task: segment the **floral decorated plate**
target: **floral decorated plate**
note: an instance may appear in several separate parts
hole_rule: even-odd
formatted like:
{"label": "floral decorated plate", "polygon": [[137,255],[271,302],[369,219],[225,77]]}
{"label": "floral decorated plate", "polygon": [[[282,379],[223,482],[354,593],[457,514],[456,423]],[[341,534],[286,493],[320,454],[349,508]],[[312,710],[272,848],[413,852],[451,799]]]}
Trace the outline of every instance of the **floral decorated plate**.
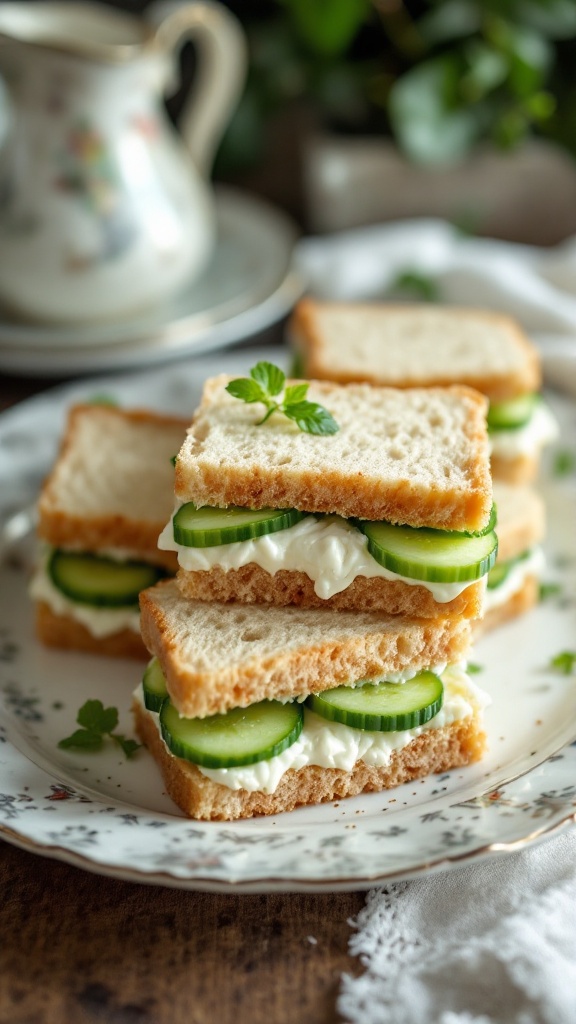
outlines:
{"label": "floral decorated plate", "polygon": [[[58,741],[73,730],[78,707],[94,696],[120,710],[119,730],[131,736],[130,699],[142,671],[139,664],[43,649],[36,641],[26,583],[35,553],[29,513],[41,479],[52,461],[68,404],[104,394],[122,404],[192,413],[204,377],[215,372],[245,373],[258,357],[285,362],[283,350],[251,349],[217,358],[214,354],[158,371],[67,387],[26,402],[0,417],[0,518],[5,523],[0,584],[0,837],[45,856],[57,858],[99,873],[143,882],[214,891],[243,891],[359,889],[380,882],[451,867],[474,858],[495,856],[555,833],[576,819],[576,671],[565,674],[551,664],[556,654],[575,648],[576,574],[576,484],[574,473],[557,478],[549,467],[540,481],[549,515],[546,582],[549,596],[528,614],[478,641],[474,653],[478,681],[493,697],[485,718],[491,747],[482,763],[376,794],[239,823],[201,823],[185,819],[165,794],[156,766],[144,749],[128,761],[116,745],[97,753],[74,753],[57,748]],[[562,423],[562,447],[575,440],[576,407],[566,399],[550,399]]]}

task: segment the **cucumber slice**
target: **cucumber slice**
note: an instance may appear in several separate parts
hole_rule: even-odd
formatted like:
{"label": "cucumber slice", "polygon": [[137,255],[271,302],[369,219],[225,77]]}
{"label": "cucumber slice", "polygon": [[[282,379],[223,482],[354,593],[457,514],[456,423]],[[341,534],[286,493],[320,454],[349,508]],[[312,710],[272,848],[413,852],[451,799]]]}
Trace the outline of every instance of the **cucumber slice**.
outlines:
{"label": "cucumber slice", "polygon": [[285,529],[299,522],[307,513],[292,509],[266,509],[254,510],[233,506],[227,508],[197,507],[192,503],[187,503],[178,510],[173,519],[173,534],[175,542],[184,546],[201,548],[251,539]]}
{"label": "cucumber slice", "polygon": [[150,564],[134,561],[119,561],[109,558],[87,553],[79,553],[55,549],[50,558],[47,569],[53,584],[67,597],[76,602],[93,606],[113,608],[138,606],[138,596],[140,591],[153,585],[167,574],[163,570]]}
{"label": "cucumber slice", "polygon": [[169,700],[165,700],[160,712],[160,725],[163,738],[173,754],[201,766],[218,769],[246,765],[269,759],[279,754],[293,744],[300,735],[303,725],[303,710],[301,704],[265,700],[244,709],[236,708],[224,713],[203,718],[183,719]]}
{"label": "cucumber slice", "polygon": [[488,589],[493,590],[498,588],[503,583],[515,565],[529,557],[530,552],[526,551],[520,555],[505,561],[499,561],[490,571],[488,575],[487,585]]}
{"label": "cucumber slice", "polygon": [[487,419],[488,426],[490,430],[517,429],[527,424],[533,414],[540,397],[537,393],[527,393],[516,398],[501,402],[490,404]]}
{"label": "cucumber slice", "polygon": [[426,723],[440,711],[443,701],[443,685],[441,679],[430,671],[424,671],[405,683],[365,683],[354,688],[343,686],[310,696],[305,702],[311,710],[325,718],[360,730],[385,732],[411,729]]}
{"label": "cucumber slice", "polygon": [[385,522],[373,522],[359,519],[355,524],[367,536],[369,552],[380,565],[402,576],[419,580],[444,583],[474,581],[484,576],[492,567],[496,559],[498,541],[494,532],[477,536],[471,536],[463,533],[405,526],[398,526]]}
{"label": "cucumber slice", "polygon": [[144,696],[144,703],[146,708],[154,712],[159,712],[168,695],[165,678],[159,662],[157,658],[153,657],[146,667],[142,681]]}

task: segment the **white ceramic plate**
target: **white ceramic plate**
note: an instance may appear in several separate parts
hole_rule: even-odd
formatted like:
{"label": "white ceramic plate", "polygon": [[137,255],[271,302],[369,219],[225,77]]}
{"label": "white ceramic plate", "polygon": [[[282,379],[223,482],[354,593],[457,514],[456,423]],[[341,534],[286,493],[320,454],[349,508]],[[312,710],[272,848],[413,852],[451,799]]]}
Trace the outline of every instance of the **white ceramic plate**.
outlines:
{"label": "white ceramic plate", "polygon": [[[363,888],[378,882],[455,866],[473,858],[493,856],[552,834],[574,820],[576,808],[576,702],[576,675],[565,676],[550,668],[551,658],[562,650],[575,648],[576,560],[576,488],[573,480],[542,480],[550,518],[547,580],[561,583],[562,593],[478,643],[473,659],[483,667],[476,680],[492,694],[493,703],[486,715],[491,748],[484,762],[383,793],[240,823],[202,823],[186,820],[165,795],[157,769],[145,750],[128,762],[115,747],[98,754],[74,754],[57,749],[57,741],[72,731],[76,712],[85,699],[97,697],[121,710],[121,730],[131,734],[130,698],[141,672],[138,664],[46,650],[37,645],[25,586],[34,551],[30,538],[14,539],[25,530],[25,517],[12,518],[0,581],[0,833],[7,841],[100,873],[139,881],[215,891],[330,890]],[[124,404],[191,413],[203,379],[216,368],[213,355],[189,363],[119,380],[103,380],[64,389],[28,402],[0,417],[0,491],[5,515],[29,503],[53,456],[66,405],[104,391]],[[258,357],[285,363],[282,349],[227,352],[226,370],[245,373]],[[555,399],[554,406],[563,423],[563,444],[574,443],[576,408],[571,402]]]}
{"label": "white ceramic plate", "polygon": [[173,299],[140,316],[110,324],[95,324],[81,328],[67,326],[57,327],[13,321],[0,311],[0,370],[30,375],[39,374],[57,376],[151,365],[187,354],[217,349],[254,335],[278,321],[291,309],[303,290],[301,278],[292,265],[292,253],[297,234],[294,224],[281,212],[262,200],[237,191],[219,189],[216,194],[218,236],[214,255],[206,271]]}

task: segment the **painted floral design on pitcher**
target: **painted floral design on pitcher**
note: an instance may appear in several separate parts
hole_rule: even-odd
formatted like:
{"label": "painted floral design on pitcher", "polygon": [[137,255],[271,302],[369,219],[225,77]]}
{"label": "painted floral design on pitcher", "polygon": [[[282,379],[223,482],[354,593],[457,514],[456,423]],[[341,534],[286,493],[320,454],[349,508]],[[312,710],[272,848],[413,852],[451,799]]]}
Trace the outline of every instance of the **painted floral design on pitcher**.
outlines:
{"label": "painted floral design on pitcher", "polygon": [[67,147],[61,157],[62,170],[55,182],[57,189],[79,200],[98,223],[102,241],[96,251],[82,251],[80,247],[67,253],[65,259],[67,269],[72,271],[85,269],[94,263],[113,259],[123,254],[135,240],[138,234],[137,222],[130,212],[129,205],[113,160],[101,133],[87,122],[80,122],[70,130],[67,139]]}

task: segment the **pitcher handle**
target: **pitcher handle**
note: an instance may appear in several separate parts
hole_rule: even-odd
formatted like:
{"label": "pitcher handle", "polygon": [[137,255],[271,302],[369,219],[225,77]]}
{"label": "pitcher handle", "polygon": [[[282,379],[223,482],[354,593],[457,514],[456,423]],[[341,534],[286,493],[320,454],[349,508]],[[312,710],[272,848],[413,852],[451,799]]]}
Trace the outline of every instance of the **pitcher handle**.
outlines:
{"label": "pitcher handle", "polygon": [[[243,31],[237,19],[222,4],[200,0],[196,3],[183,4],[167,14],[156,29],[155,42],[166,52],[176,51],[187,39],[196,42],[198,49],[198,65],[192,87],[179,118],[179,128],[196,166],[202,175],[208,177],[217,147],[231,114],[239,99],[247,68],[247,48]],[[164,5],[155,5],[157,12]]]}

